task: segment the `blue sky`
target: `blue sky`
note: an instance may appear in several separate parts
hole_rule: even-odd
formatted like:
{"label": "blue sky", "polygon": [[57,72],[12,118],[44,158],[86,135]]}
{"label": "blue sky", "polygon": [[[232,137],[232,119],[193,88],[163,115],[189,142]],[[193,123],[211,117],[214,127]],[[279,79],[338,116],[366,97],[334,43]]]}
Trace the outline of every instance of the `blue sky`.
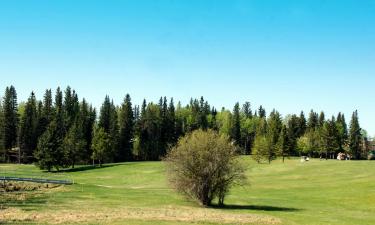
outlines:
{"label": "blue sky", "polygon": [[210,103],[218,108],[224,106],[231,109],[236,101],[250,101],[255,108],[261,104],[269,111],[276,107],[283,115],[312,109],[323,110],[329,115],[343,111],[348,121],[353,110],[358,109],[361,125],[375,136],[374,98],[375,70],[375,1],[283,0],[236,0],[154,0],[120,1],[66,0],[62,1],[34,0],[1,0],[0,8],[0,90],[12,84],[16,87],[20,100],[25,100],[33,89],[40,99],[45,89],[50,88],[72,86],[77,92],[98,107],[107,93],[119,105],[126,93],[130,93],[135,103],[141,103],[143,98],[155,101],[161,96],[172,96],[186,104],[191,97],[204,96]]}

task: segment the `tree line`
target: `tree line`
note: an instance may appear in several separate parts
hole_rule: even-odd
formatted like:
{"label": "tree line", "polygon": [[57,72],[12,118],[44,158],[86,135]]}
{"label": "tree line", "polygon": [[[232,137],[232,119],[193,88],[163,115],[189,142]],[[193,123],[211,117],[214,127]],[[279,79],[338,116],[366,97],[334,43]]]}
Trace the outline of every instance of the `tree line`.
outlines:
{"label": "tree line", "polygon": [[352,154],[355,159],[366,158],[366,136],[359,125],[357,110],[353,113],[349,127],[346,123],[344,114],[338,113],[337,117],[326,119],[324,112],[318,113],[311,111],[306,119],[303,111],[298,115],[288,115],[283,118],[279,112],[274,110],[267,116],[265,109],[261,105],[254,113],[250,103],[246,102],[241,106],[237,102],[232,111],[223,108],[219,111],[213,107],[202,97],[198,99],[191,99],[188,105],[183,106],[179,101],[176,105],[172,98],[161,97],[158,103],[143,101],[142,105],[133,105],[130,96],[126,95],[121,105],[116,105],[107,95],[98,113],[95,108],[84,99],[80,100],[76,91],[69,87],[62,91],[59,87],[53,94],[50,88],[46,90],[42,100],[37,100],[33,91],[25,103],[18,104],[16,89],[12,86],[5,88],[4,98],[0,104],[0,160],[4,162],[35,163],[41,168],[49,170],[73,167],[77,164],[95,162],[101,164],[105,162],[118,162],[138,160],[159,160],[166,155],[168,149],[177,143],[178,139],[186,134],[198,129],[206,130],[210,129],[229,136],[240,154],[253,154],[257,161],[270,161],[279,156],[284,157],[302,155],[318,156],[327,158],[332,157],[339,152],[346,152]]}

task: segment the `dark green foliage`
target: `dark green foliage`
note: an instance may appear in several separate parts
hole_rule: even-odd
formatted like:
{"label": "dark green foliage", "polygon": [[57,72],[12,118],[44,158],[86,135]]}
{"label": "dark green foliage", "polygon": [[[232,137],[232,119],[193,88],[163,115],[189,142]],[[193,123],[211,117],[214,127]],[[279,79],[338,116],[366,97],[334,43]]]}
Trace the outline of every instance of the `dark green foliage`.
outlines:
{"label": "dark green foliage", "polygon": [[289,152],[293,155],[297,155],[296,147],[297,145],[297,140],[300,136],[300,121],[298,116],[294,114],[293,114],[289,120],[287,122],[287,133],[289,145]]}
{"label": "dark green foliage", "polygon": [[246,118],[252,118],[253,115],[252,114],[251,106],[250,102],[246,102],[243,104],[242,111]]}
{"label": "dark green foliage", "polygon": [[241,123],[239,103],[237,102],[234,107],[233,112],[232,123],[231,136],[232,140],[234,140],[238,146],[239,145],[241,144]]}
{"label": "dark green foliage", "polygon": [[[52,98],[52,92],[49,88],[44,95],[43,102],[37,100],[33,92],[27,102],[18,105],[16,91],[12,85],[6,88],[5,93],[0,109],[0,161],[31,162],[36,158],[38,164],[43,168],[49,169],[73,166],[78,163],[89,163],[93,155],[98,160],[109,162],[114,162],[136,160],[158,160],[166,155],[168,149],[175,144],[180,137],[199,129],[205,130],[210,129],[231,137],[231,141],[244,150],[245,154],[251,154],[255,139],[259,136],[257,145],[267,146],[263,154],[269,162],[274,158],[276,154],[283,157],[291,155],[306,154],[314,156],[322,155],[332,157],[339,152],[350,151],[357,159],[364,157],[369,148],[367,136],[359,127],[357,112],[353,114],[349,135],[344,115],[339,113],[336,119],[326,120],[323,111],[319,116],[312,109],[307,122],[303,112],[299,115],[287,116],[283,126],[281,115],[274,109],[266,119],[266,111],[261,105],[253,116],[250,103],[246,101],[241,110],[237,102],[232,112],[224,108],[219,112],[202,97],[198,99],[191,99],[188,105],[182,106],[180,102],[175,106],[173,98],[168,102],[166,97],[160,98],[159,104],[147,104],[145,99],[141,107],[137,106],[132,107],[130,96],[126,96],[122,105],[118,108],[107,95],[101,108],[98,123],[96,119],[96,110],[84,100],[79,102],[77,93],[68,86],[64,93],[58,87],[53,102]],[[101,128],[105,134],[105,141],[110,148],[106,150],[103,158],[92,150],[94,126]]]}
{"label": "dark green foliage", "polygon": [[319,121],[318,123],[319,117],[317,113],[315,113],[312,109],[311,112],[310,112],[307,124],[307,131],[313,131],[318,127]]}
{"label": "dark green foliage", "polygon": [[79,103],[78,96],[75,91],[76,90],[73,90],[68,86],[65,91],[64,102],[64,106],[63,104],[64,110],[64,115],[66,130],[69,130],[75,121],[79,113]]}
{"label": "dark green foliage", "polygon": [[12,86],[6,88],[4,97],[3,102],[3,116],[4,120],[3,124],[4,144],[5,151],[4,158],[8,161],[15,161],[18,156],[13,156],[12,159],[10,153],[12,148],[16,147],[18,138],[19,117],[18,113],[17,94],[15,88]]}
{"label": "dark green foliage", "polygon": [[353,111],[352,118],[350,123],[349,138],[349,148],[351,153],[356,159],[360,159],[361,157],[361,150],[362,138],[360,124],[359,126],[358,114],[357,109],[354,113]]}
{"label": "dark green foliage", "polygon": [[64,150],[62,146],[62,142],[63,142],[61,133],[61,129],[58,126],[58,124],[54,119],[49,125],[45,133],[40,137],[38,142],[37,149],[34,155],[36,159],[36,163],[39,168],[44,169],[51,171],[53,167],[58,170],[65,166],[65,159]]}
{"label": "dark green foliage", "polygon": [[345,114],[339,113],[336,120],[337,134],[337,140],[339,147],[339,151],[342,152],[344,151],[344,147],[347,145],[348,137],[348,130],[344,115]]}
{"label": "dark green foliage", "polygon": [[67,133],[64,138],[62,145],[64,153],[65,161],[64,167],[65,166],[71,166],[74,168],[75,164],[81,159],[83,159],[86,153],[86,149],[87,145],[84,135],[82,127],[82,125],[79,120],[76,120],[72,125]]}
{"label": "dark green foliage", "polygon": [[149,103],[145,111],[141,116],[139,128],[139,136],[140,142],[139,157],[144,160],[159,160],[160,156],[162,156],[162,152],[160,152],[162,144],[161,141],[161,121],[160,110],[159,106],[152,103]]}
{"label": "dark green foliage", "polygon": [[336,124],[334,118],[330,119],[332,120],[325,121],[322,128],[321,129],[321,149],[327,159],[328,159],[330,155],[335,153],[339,151],[339,146],[337,140],[337,131]]}
{"label": "dark green foliage", "polygon": [[301,111],[299,118],[299,131],[298,136],[300,137],[304,135],[306,131],[307,127],[307,122],[303,111]]}
{"label": "dark green foliage", "polygon": [[99,127],[103,129],[109,136],[111,143],[111,154],[107,154],[107,158],[111,161],[116,160],[114,161],[118,161],[115,156],[116,151],[117,152],[119,145],[119,132],[118,113],[116,107],[113,102],[112,100],[111,102],[109,96],[106,96],[103,104],[102,105],[100,112],[99,121]]}
{"label": "dark green foliage", "polygon": [[91,147],[93,148],[92,158],[94,161],[94,163],[96,159],[101,167],[106,160],[110,159],[111,161],[113,153],[112,151],[113,147],[111,146],[113,142],[112,142],[111,138],[107,132],[105,132],[104,128],[100,127],[96,127],[95,129]]}
{"label": "dark green foliage", "polygon": [[5,162],[5,156],[4,139],[4,122],[3,109],[1,101],[0,102],[0,162]]}
{"label": "dark green foliage", "polygon": [[279,137],[276,147],[276,151],[277,155],[282,157],[284,163],[285,156],[286,157],[290,155],[290,150],[288,137],[287,128],[285,125],[282,125],[282,128]]}
{"label": "dark green foliage", "polygon": [[25,111],[21,118],[19,138],[19,142],[21,154],[21,161],[24,163],[28,163],[33,161],[33,153],[36,148],[37,144],[38,136],[38,119],[37,104],[34,92],[32,92],[27,102],[25,107]]}
{"label": "dark green foliage", "polygon": [[266,112],[264,108],[261,106],[263,105],[261,105],[258,110],[258,116],[261,118],[265,118],[266,116]]}
{"label": "dark green foliage", "polygon": [[119,137],[119,149],[118,160],[121,161],[128,161],[132,160],[133,156],[132,150],[133,150],[134,125],[135,121],[135,120],[132,107],[131,99],[129,94],[127,94],[121,107],[119,115],[119,128],[120,132]]}

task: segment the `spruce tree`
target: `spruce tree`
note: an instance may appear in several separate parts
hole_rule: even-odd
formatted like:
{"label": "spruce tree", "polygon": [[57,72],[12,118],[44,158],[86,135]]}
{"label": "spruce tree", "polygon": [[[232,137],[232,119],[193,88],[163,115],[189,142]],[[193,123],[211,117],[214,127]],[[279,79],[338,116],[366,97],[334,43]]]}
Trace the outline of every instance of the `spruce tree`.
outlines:
{"label": "spruce tree", "polygon": [[318,114],[316,113],[312,110],[311,109],[309,116],[307,124],[307,131],[310,132],[314,131],[318,125],[319,121],[318,123]]}
{"label": "spruce tree", "polygon": [[336,124],[337,129],[338,133],[337,135],[338,139],[337,141],[338,143],[340,152],[342,152],[346,149],[343,148],[347,145],[348,134],[348,130],[344,114],[343,114],[340,112],[337,117]]}
{"label": "spruce tree", "polygon": [[299,118],[299,131],[298,136],[300,137],[304,135],[306,131],[307,127],[307,122],[303,111],[301,111]]}
{"label": "spruce tree", "polygon": [[253,115],[252,114],[251,106],[250,102],[246,102],[243,104],[242,111],[246,118],[252,118]]}
{"label": "spruce tree", "polygon": [[358,114],[357,110],[354,112],[353,112],[350,124],[349,135],[349,148],[351,153],[355,158],[356,159],[360,159],[361,157],[361,147],[362,141],[361,130],[362,130],[360,127],[358,118]]}
{"label": "spruce tree", "polygon": [[89,162],[91,158],[92,154],[91,144],[92,142],[93,134],[94,130],[94,126],[96,119],[96,112],[94,108],[90,105],[89,106],[85,99],[83,99],[80,105],[79,115],[77,121],[81,128],[81,133],[82,131],[84,141],[86,144],[81,157],[81,160],[85,162]]}
{"label": "spruce tree", "polygon": [[120,131],[119,140],[119,160],[122,161],[129,161],[133,159],[132,150],[133,152],[133,141],[132,143],[134,136],[134,120],[135,120],[130,96],[131,95],[127,94],[121,107],[119,117],[120,125],[119,127]]}
{"label": "spruce tree", "polygon": [[64,138],[63,143],[64,152],[66,157],[65,166],[72,166],[72,168],[74,168],[76,163],[82,159],[84,158],[85,150],[87,144],[84,135],[82,127],[82,125],[78,119],[77,119],[70,128]]}
{"label": "spruce tree", "polygon": [[99,162],[99,166],[102,167],[102,165],[107,159],[112,157],[112,149],[113,149],[111,145],[112,143],[111,139],[108,133],[101,127],[96,127],[94,131],[93,139],[91,148],[93,149],[92,157],[93,161],[97,160]]}
{"label": "spruce tree", "polygon": [[0,100],[0,162],[5,162],[5,156],[4,139],[4,121],[3,110],[2,103]]}
{"label": "spruce tree", "polygon": [[176,133],[176,119],[174,102],[173,98],[171,98],[168,106],[167,115],[168,139],[167,138],[168,144],[169,145],[173,145],[177,142],[178,138],[177,134]]}
{"label": "spruce tree", "polygon": [[276,147],[277,152],[276,150],[278,156],[282,157],[283,164],[284,162],[285,157],[289,156],[289,149],[290,151],[288,138],[287,127],[284,125],[282,125],[282,128],[279,137]]}
{"label": "spruce tree", "polygon": [[[17,145],[18,136],[19,118],[18,112],[17,95],[15,88],[12,86],[6,88],[4,97],[3,102],[3,110],[4,124],[3,131],[4,135],[4,139],[5,157],[8,162],[11,160],[10,156],[12,148],[16,147]],[[20,160],[19,155],[15,157],[19,160]]]}
{"label": "spruce tree", "polygon": [[22,162],[24,163],[33,162],[33,153],[36,148],[37,144],[38,134],[37,132],[38,120],[37,103],[34,92],[32,92],[27,102],[25,107],[25,111],[21,118],[20,129],[19,142],[21,154]]}
{"label": "spruce tree", "polygon": [[261,118],[265,118],[266,116],[266,112],[264,108],[262,106],[261,104],[258,110],[258,116]]}
{"label": "spruce tree", "polygon": [[62,137],[60,133],[61,132],[55,119],[49,125],[45,133],[40,137],[38,142],[37,149],[34,154],[34,156],[36,159],[36,165],[41,169],[45,169],[51,171],[53,167],[58,170],[65,166],[64,151],[62,145]]}
{"label": "spruce tree", "polygon": [[236,143],[236,144],[240,146],[241,144],[241,123],[240,112],[239,103],[237,102],[234,107],[233,111],[233,115],[232,120],[233,120],[232,124],[231,133],[231,137]]}

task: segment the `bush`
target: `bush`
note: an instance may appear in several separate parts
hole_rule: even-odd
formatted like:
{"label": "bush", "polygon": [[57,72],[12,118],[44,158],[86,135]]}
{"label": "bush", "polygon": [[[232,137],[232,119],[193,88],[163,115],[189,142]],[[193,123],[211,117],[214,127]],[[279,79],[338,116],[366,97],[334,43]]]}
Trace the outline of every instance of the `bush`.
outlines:
{"label": "bush", "polygon": [[220,135],[214,131],[210,130],[207,131],[197,130],[180,139],[176,146],[171,149],[166,158],[168,175],[171,184],[179,191],[194,199],[198,200],[202,205],[207,206],[211,205],[214,199],[218,197],[218,204],[223,206],[225,196],[228,192],[231,186],[242,183],[245,179],[244,172],[244,166],[240,162],[236,154],[236,148],[230,142],[228,137]]}

